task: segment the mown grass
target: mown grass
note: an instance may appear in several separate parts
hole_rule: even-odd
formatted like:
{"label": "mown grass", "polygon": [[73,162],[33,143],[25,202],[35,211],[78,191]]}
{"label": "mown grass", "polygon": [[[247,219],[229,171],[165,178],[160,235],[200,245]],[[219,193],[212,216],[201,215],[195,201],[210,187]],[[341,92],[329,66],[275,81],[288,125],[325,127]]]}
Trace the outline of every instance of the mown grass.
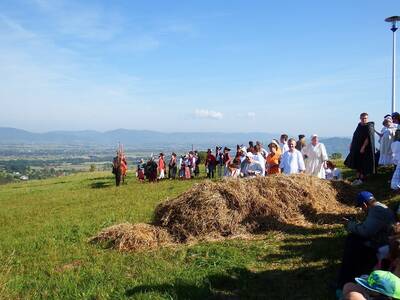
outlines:
{"label": "mown grass", "polygon": [[[225,299],[334,299],[329,283],[333,281],[340,260],[344,231],[341,225],[329,229],[321,227],[308,228],[294,227],[286,233],[270,232],[254,240],[231,240],[174,247],[139,253],[122,253],[87,243],[88,238],[106,226],[124,222],[151,222],[155,206],[161,201],[173,197],[186,190],[197,181],[165,181],[155,184],[142,184],[128,177],[128,184],[115,188],[111,174],[98,172],[78,174],[63,178],[0,186],[0,298],[5,299]],[[381,174],[371,178],[366,188],[377,193],[377,197],[394,205],[398,199],[389,192],[390,170],[384,169]],[[353,176],[350,171],[345,176]]]}

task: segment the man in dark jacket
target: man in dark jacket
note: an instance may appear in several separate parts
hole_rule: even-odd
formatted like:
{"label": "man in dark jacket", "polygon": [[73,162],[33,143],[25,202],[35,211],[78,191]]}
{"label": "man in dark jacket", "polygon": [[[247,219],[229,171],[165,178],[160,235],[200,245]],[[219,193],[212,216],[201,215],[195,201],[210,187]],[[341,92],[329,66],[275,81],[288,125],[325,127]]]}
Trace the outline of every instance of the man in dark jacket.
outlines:
{"label": "man in dark jacket", "polygon": [[368,113],[360,113],[360,121],[353,135],[352,140],[350,147],[350,152],[346,158],[344,164],[348,167],[357,171],[357,179],[353,183],[354,185],[358,185],[363,183],[368,175],[376,173],[375,164],[375,148],[374,135],[375,137],[374,123],[368,121]]}

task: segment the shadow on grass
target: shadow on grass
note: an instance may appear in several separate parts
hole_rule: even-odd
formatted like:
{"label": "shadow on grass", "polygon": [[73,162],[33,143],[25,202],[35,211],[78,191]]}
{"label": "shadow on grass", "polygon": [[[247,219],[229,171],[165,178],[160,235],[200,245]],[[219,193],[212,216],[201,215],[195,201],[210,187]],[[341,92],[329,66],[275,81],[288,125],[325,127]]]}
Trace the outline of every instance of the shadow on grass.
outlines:
{"label": "shadow on grass", "polygon": [[288,238],[284,240],[284,245],[280,246],[280,252],[277,254],[268,254],[259,260],[269,262],[278,260],[278,261],[297,258],[301,258],[302,262],[312,262],[329,259],[329,264],[333,264],[341,259],[344,240],[344,237],[337,235],[337,236],[305,238]]}
{"label": "shadow on grass", "polygon": [[100,182],[95,182],[90,185],[92,187],[90,188],[97,189],[107,188],[110,187],[112,184],[110,182],[106,182],[102,181]]}
{"label": "shadow on grass", "polygon": [[85,180],[89,181],[93,181],[104,180],[112,180],[114,177],[115,176],[111,174],[110,176],[106,176],[91,178]]}
{"label": "shadow on grass", "polygon": [[143,294],[153,293],[176,299],[284,299],[288,300],[303,299],[334,299],[333,294],[329,290],[328,283],[335,271],[335,265],[327,267],[294,267],[287,270],[281,270],[253,271],[246,268],[235,268],[226,270],[220,273],[213,274],[204,278],[200,284],[193,284],[178,280],[172,284],[161,284],[136,286],[125,291],[125,295],[129,297],[134,297]]}
{"label": "shadow on grass", "polygon": [[[50,186],[62,184],[69,183],[66,181],[50,182],[51,183],[45,182],[43,181],[42,183],[33,185],[29,185],[29,188],[33,188],[46,186]],[[19,185],[21,186],[17,186],[11,187],[14,189],[26,188],[26,186],[24,185]],[[51,179],[50,177],[49,179]]]}
{"label": "shadow on grass", "polygon": [[[337,230],[332,228],[327,228],[321,227],[316,225],[312,227],[307,227],[299,225],[285,223],[278,220],[273,216],[262,216],[256,217],[252,216],[248,219],[244,219],[243,222],[245,224],[254,224],[255,227],[251,230],[251,233],[256,234],[264,234],[271,231],[280,231],[288,234],[297,235],[310,235],[327,234]],[[331,218],[335,220],[335,221],[340,220],[341,216],[335,215],[336,216]],[[337,224],[340,222],[333,222],[331,223],[323,223],[326,224]]]}

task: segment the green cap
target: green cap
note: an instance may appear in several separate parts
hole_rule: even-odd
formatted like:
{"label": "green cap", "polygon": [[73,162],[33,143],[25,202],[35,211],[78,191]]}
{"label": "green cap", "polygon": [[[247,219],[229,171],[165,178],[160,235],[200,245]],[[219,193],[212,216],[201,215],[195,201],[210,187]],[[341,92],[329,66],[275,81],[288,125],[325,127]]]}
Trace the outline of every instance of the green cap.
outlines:
{"label": "green cap", "polygon": [[400,278],[399,278],[390,272],[386,271],[378,271],[380,270],[372,272],[367,278],[355,278],[356,282],[364,287],[368,289],[376,292],[396,299],[400,299]]}

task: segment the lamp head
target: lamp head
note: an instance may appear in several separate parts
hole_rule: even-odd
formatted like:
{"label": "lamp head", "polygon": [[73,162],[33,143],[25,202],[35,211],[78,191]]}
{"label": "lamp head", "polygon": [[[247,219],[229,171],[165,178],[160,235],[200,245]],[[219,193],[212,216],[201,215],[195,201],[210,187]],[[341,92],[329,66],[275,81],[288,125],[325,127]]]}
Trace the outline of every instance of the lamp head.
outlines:
{"label": "lamp head", "polygon": [[385,19],[385,21],[391,23],[392,25],[391,31],[392,30],[394,32],[398,29],[397,24],[398,21],[400,21],[400,16],[391,16],[393,17],[389,17]]}

